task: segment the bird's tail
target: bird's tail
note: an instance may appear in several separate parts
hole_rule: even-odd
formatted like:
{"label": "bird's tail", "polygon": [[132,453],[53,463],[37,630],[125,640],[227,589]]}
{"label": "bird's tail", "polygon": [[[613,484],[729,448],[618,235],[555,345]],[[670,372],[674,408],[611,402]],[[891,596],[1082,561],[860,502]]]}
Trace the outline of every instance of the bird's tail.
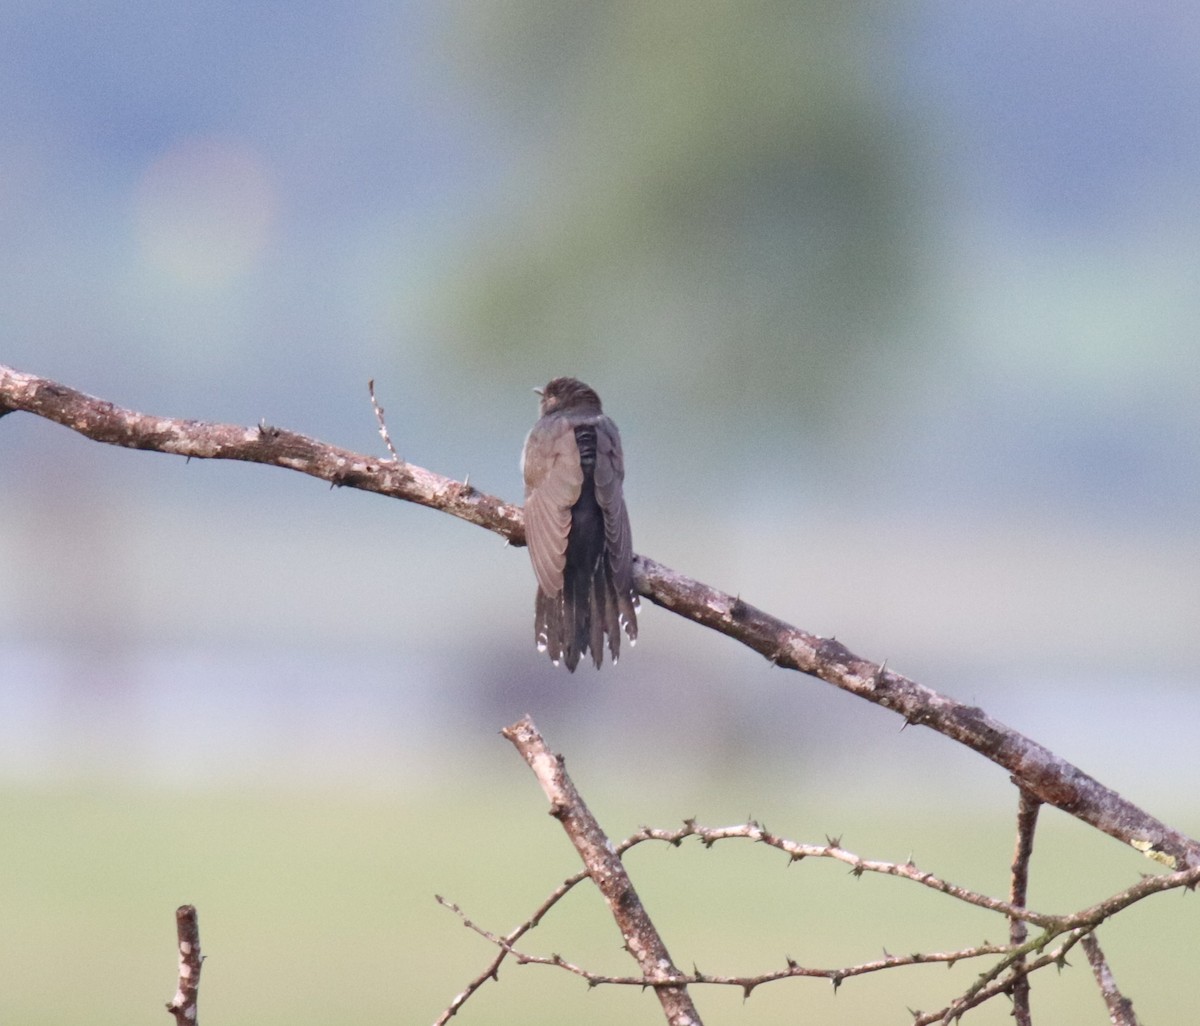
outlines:
{"label": "bird's tail", "polygon": [[556,664],[562,662],[572,673],[582,657],[589,652],[597,669],[602,665],[606,635],[611,659],[615,664],[619,655],[622,628],[632,642],[637,636],[636,604],[631,588],[619,590],[607,559],[602,556],[597,562],[591,575],[569,575],[562,592],[556,595],[548,595],[538,588],[535,613],[535,629],[539,649],[546,651]]}

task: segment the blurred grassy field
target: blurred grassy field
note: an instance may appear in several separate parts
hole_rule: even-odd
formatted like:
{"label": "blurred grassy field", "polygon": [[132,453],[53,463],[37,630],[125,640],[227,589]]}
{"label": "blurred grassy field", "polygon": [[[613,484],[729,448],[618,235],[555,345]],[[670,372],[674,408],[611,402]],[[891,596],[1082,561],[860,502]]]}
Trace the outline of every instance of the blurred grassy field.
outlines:
{"label": "blurred grassy field", "polygon": [[[0,1023],[36,1025],[162,1023],[175,985],[174,908],[188,901],[199,908],[205,963],[200,1005],[201,1023],[310,1024],[429,1023],[491,956],[489,947],[434,902],[435,892],[457,901],[478,923],[502,933],[520,921],[577,864],[557,824],[546,815],[543,798],[521,766],[510,773],[467,772],[416,798],[397,794],[191,793],[132,791],[115,787],[0,791]],[[646,845],[627,855],[627,864],[678,965],[714,972],[749,973],[783,965],[787,955],[804,964],[830,966],[870,960],[888,951],[943,950],[1005,937],[1003,922],[906,882],[869,876],[856,880],[839,865],[811,860],[790,866],[780,853],[739,841],[713,847]],[[752,812],[781,834],[810,843],[842,830],[844,845],[870,858],[907,859],[966,886],[1002,894],[1011,852],[1010,817],[869,808],[799,803],[794,793],[751,781],[731,781],[710,801],[630,781],[601,787],[591,804],[612,835],[623,836],[642,823],[671,827],[690,814],[709,824],[737,822]],[[759,988],[747,1002],[737,990],[699,987],[695,998],[709,1023],[907,1023],[907,1007],[937,1008],[969,984],[977,966],[915,968],[848,981],[835,996],[825,981],[786,981]],[[1195,896],[1172,894],[1148,901],[1101,931],[1101,942],[1140,1015],[1157,1026],[1194,1021],[1196,952],[1200,949],[1200,907]],[[471,999],[456,1023],[653,1023],[663,1021],[653,997],[631,988],[589,989],[580,981],[552,968],[510,965]],[[1048,811],[1035,864],[1034,907],[1067,912],[1125,886],[1154,867],[1116,844]],[[581,887],[523,943],[614,974],[633,971],[598,895]],[[1035,984],[1035,1011],[1047,1021],[1082,1023],[1107,1021],[1081,951],[1065,973],[1046,973]],[[997,1004],[969,1021],[1008,1024],[1009,1006]]]}

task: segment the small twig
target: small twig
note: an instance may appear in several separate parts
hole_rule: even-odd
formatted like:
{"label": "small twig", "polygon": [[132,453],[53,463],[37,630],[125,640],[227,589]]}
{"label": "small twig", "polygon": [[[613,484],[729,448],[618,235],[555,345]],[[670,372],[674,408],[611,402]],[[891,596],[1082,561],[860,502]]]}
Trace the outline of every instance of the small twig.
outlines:
{"label": "small twig", "polygon": [[[489,966],[469,983],[453,1000],[435,1022],[433,1026],[442,1026],[452,1018],[469,998],[489,979],[496,980],[500,966],[511,950],[511,946],[523,935],[537,926],[544,915],[576,885],[589,877],[586,870],[569,877],[544,900],[530,917],[496,942],[500,950]],[[475,924],[468,919],[458,905],[439,895],[434,895],[437,902],[460,916],[468,928],[490,937]]]}
{"label": "small twig", "polygon": [[[695,836],[707,845],[729,838],[744,838],[776,848],[791,855],[793,861],[808,857],[826,857],[849,864],[855,876],[865,872],[874,872],[907,879],[970,904],[1039,926],[1055,935],[1082,928],[1085,932],[1093,929],[1112,915],[1154,894],[1181,888],[1191,890],[1200,885],[1200,867],[1176,872],[1143,877],[1127,888],[1087,908],[1065,915],[1053,915],[1018,907],[1008,902],[957,886],[919,869],[912,862],[896,863],[868,860],[842,848],[834,840],[823,846],[802,844],[781,837],[752,822],[721,828],[702,827],[689,819],[681,829],[673,831],[644,828],[630,839],[654,839],[677,845],[686,837]],[[1047,940],[1042,939],[1035,943],[1041,947]]]}
{"label": "small twig", "polygon": [[[722,840],[745,839],[788,853],[792,862],[808,857],[833,859],[849,866],[856,877],[868,872],[897,877],[1003,915],[1016,922],[1032,923],[1043,928],[1041,936],[1004,945],[985,944],[952,952],[930,952],[892,957],[840,968],[808,968],[788,959],[786,968],[749,976],[720,975],[696,971],[669,976],[611,976],[590,971],[557,955],[539,956],[515,949],[515,941],[539,924],[544,915],[575,886],[589,877],[585,871],[566,878],[526,921],[502,937],[472,922],[458,905],[439,896],[438,902],[458,915],[466,926],[500,949],[490,965],[459,994],[434,1025],[443,1026],[487,979],[495,979],[500,964],[510,955],[520,964],[542,964],[556,966],[584,978],[590,985],[609,984],[656,987],[700,984],[737,986],[747,995],[762,983],[798,977],[828,978],[837,986],[847,978],[901,966],[941,962],[952,965],[959,960],[991,955],[1002,956],[999,963],[983,975],[971,989],[949,1008],[957,1014],[1000,994],[1011,993],[1032,971],[1062,960],[1066,951],[1098,924],[1137,901],[1165,890],[1200,885],[1200,870],[1149,877],[1091,907],[1069,915],[1049,915],[963,888],[918,869],[912,862],[894,863],[865,859],[832,841],[822,845],[803,844],[783,838],[752,822],[725,827],[705,827],[690,819],[674,830],[644,827],[615,846],[617,857],[643,842],[656,841],[677,846],[693,836],[708,848]],[[1067,941],[1049,955],[1042,954],[1050,941],[1067,933]],[[1020,841],[1013,868],[1028,861]],[[921,1021],[936,1022],[946,1013],[945,1009]],[[1031,838],[1032,823],[1026,820],[1021,829]],[[1040,956],[1031,963],[1026,960],[1035,953]]]}
{"label": "small twig", "polygon": [[379,432],[394,462],[398,464],[403,463],[392,443],[384,415],[385,411],[377,401],[374,386],[374,379],[370,379],[368,385],[371,402],[379,425]]}
{"label": "small twig", "polygon": [[1098,941],[1092,933],[1082,939],[1083,946],[1106,1005],[1112,1026],[1138,1026],[1138,1020],[1134,1012],[1132,1001],[1122,995],[1116,984]]}
{"label": "small twig", "polygon": [[676,982],[682,975],[673,963],[666,947],[644,907],[618,855],[566,772],[562,758],[551,752],[531,719],[527,717],[502,730],[502,734],[515,746],[530,767],[550,802],[550,813],[561,823],[581,858],[593,882],[605,899],[622,935],[626,949],[637,962],[645,979],[652,981],[669,1026],[700,1026],[701,1020],[685,986]]}
{"label": "small twig", "polygon": [[753,822],[724,827],[704,827],[689,819],[681,829],[670,831],[643,827],[631,840],[658,840],[677,845],[687,837],[696,836],[707,848],[722,840],[741,838],[772,847],[784,852],[795,862],[809,857],[834,859],[851,867],[853,875],[858,876],[868,872],[903,878],[975,906],[1043,926],[1058,923],[1058,917],[1030,910],[951,883],[917,867],[911,860],[904,863],[869,860],[843,848],[833,838],[824,845],[803,844],[780,836]]}
{"label": "small twig", "polygon": [[[1014,973],[1028,974],[1050,965],[1064,966],[1066,953],[1089,931],[1081,928],[1067,932],[1065,941],[1057,948],[1029,962],[1024,962],[1018,966],[1013,961],[1017,954],[1010,955],[991,971],[983,975],[963,996],[937,1012],[915,1014],[912,1026],[929,1026],[933,1024],[950,1023],[960,1019],[969,1010],[997,996],[1010,993],[1013,983],[1012,978],[998,978],[1006,971],[1010,970]],[[1022,946],[1024,955],[1036,948],[1038,944],[1045,943],[1045,937]]]}
{"label": "small twig", "polygon": [[[434,1026],[443,1026],[480,987],[490,979],[497,980],[500,966],[510,953],[511,945],[523,935],[537,926],[550,909],[577,885],[590,877],[585,869],[563,880],[527,919],[501,938],[504,943],[497,942],[500,950],[491,963],[461,991],[435,1021]],[[492,936],[465,917],[465,913],[453,902],[439,895],[435,895],[435,901],[463,918],[465,926],[485,936]],[[633,847],[648,840],[658,839],[643,833],[639,833],[620,842],[616,847],[616,853],[620,856]]]}
{"label": "small twig", "polygon": [[[1032,856],[1034,838],[1041,801],[1031,793],[1018,785],[1019,801],[1017,828],[1017,839],[1011,871],[1010,902],[1019,907],[1024,907],[1027,901],[1029,865]],[[1030,986],[1028,974],[1014,971],[1012,990],[1013,1016],[1018,1026],[1032,1026],[1030,1002]],[[1010,921],[1010,942],[1018,946],[1025,942],[1028,932],[1026,922],[1014,916]],[[1024,964],[1024,956],[1014,963],[1014,970]]]}
{"label": "small twig", "polygon": [[750,976],[734,976],[705,973],[695,969],[689,973],[679,972],[676,976],[653,979],[643,976],[613,976],[592,971],[569,961],[557,954],[548,956],[536,955],[517,950],[506,937],[492,933],[471,920],[457,905],[443,900],[442,904],[463,918],[463,925],[498,947],[521,964],[546,965],[561,968],[586,980],[591,986],[610,985],[659,988],[686,985],[713,985],[738,987],[748,997],[753,990],[764,983],[801,977],[830,979],[836,987],[845,979],[901,966],[943,963],[952,965],[962,960],[992,955],[1011,954],[1011,946],[986,944],[951,952],[931,952],[900,956],[889,956],[870,962],[836,968],[817,968],[801,966],[790,958],[786,959],[786,968]]}
{"label": "small twig", "polygon": [[177,992],[171,1002],[166,1005],[168,1012],[173,1015],[178,1026],[197,1026],[198,989],[203,958],[200,946],[197,911],[194,906],[185,905],[178,908],[176,912],[179,965],[179,976]]}

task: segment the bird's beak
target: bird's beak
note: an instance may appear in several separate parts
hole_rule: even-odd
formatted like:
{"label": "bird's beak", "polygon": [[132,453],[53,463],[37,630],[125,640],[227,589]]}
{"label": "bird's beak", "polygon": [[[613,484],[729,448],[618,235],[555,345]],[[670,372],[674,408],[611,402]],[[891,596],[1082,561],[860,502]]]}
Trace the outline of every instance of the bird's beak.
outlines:
{"label": "bird's beak", "polygon": [[544,394],[544,389],[539,387],[535,387],[531,390],[541,398]]}

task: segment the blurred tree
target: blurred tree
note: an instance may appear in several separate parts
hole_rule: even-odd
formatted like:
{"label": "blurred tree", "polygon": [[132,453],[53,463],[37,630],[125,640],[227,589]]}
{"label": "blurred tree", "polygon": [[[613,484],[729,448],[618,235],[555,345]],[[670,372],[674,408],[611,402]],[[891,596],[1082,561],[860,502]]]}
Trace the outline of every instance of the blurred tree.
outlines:
{"label": "blurred tree", "polygon": [[666,383],[710,404],[725,424],[751,398],[759,415],[816,419],[841,406],[844,389],[891,344],[888,326],[909,290],[908,221],[913,191],[905,185],[905,144],[879,83],[879,17],[869,3],[831,1],[741,4],[709,0],[647,4],[622,0],[583,5],[523,0],[499,7],[468,2],[460,10],[464,69],[491,110],[512,162],[490,224],[481,226],[464,292],[453,296],[463,346],[494,372],[515,352],[542,351],[555,373],[586,372],[637,357],[637,379],[655,391]]}

